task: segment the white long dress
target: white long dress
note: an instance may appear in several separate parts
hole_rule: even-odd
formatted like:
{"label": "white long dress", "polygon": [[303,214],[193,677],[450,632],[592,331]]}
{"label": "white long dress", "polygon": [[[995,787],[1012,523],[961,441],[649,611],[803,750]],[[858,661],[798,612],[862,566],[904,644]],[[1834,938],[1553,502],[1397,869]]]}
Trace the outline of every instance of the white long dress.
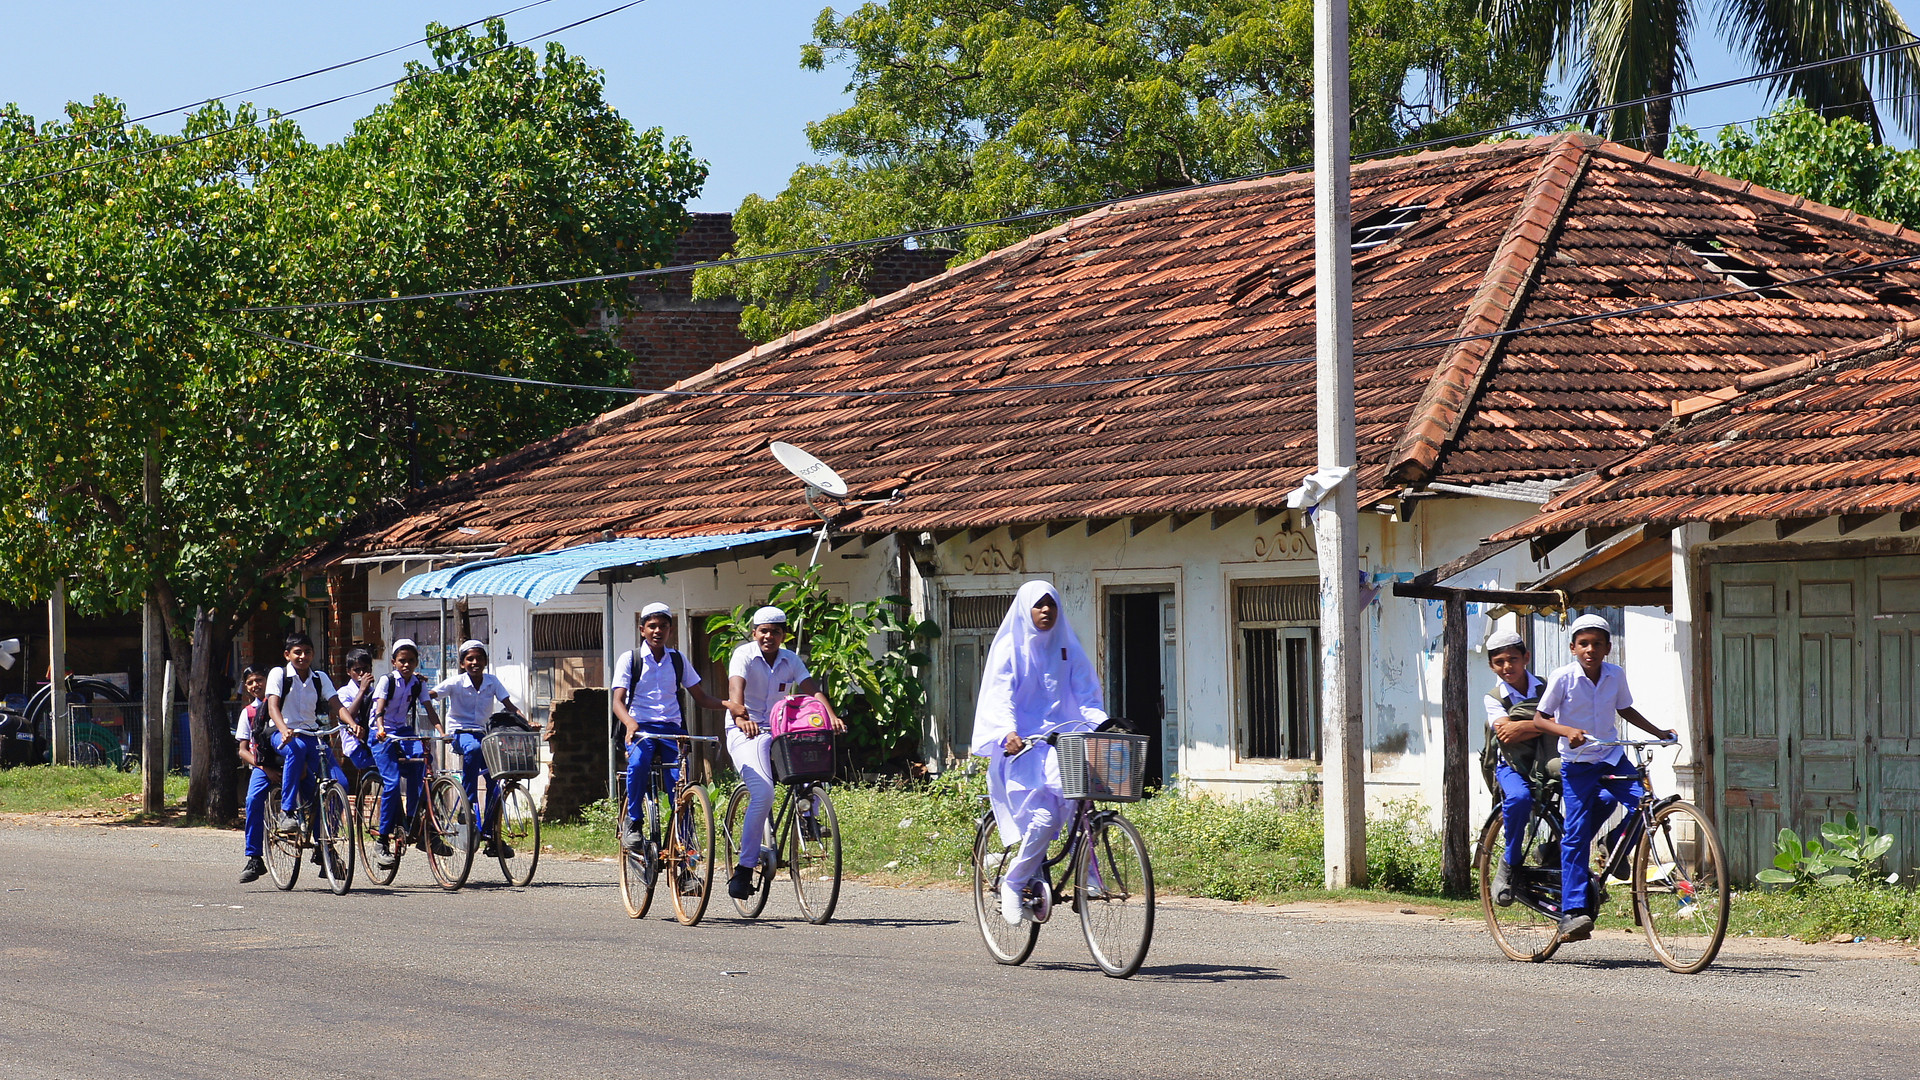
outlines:
{"label": "white long dress", "polygon": [[1064,807],[1058,761],[1054,748],[1043,743],[1012,759],[1002,749],[1006,735],[1016,732],[1029,741],[1053,732],[1090,730],[1106,720],[1097,674],[1062,612],[1051,631],[1041,632],[1032,625],[1031,608],[1047,595],[1060,607],[1060,596],[1050,583],[1035,580],[1023,585],[999,628],[987,658],[975,716],[972,753],[987,758],[990,801],[1003,842],[1025,841],[1017,865],[1008,868],[1007,881],[1022,885],[1044,857],[1045,847],[1059,828]]}

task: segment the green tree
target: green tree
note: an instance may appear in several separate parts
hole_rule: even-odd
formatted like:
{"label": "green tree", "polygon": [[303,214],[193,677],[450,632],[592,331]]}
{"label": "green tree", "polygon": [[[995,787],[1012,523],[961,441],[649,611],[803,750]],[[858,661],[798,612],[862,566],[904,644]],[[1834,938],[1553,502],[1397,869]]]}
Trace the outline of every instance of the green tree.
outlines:
{"label": "green tree", "polygon": [[[808,127],[809,141],[825,162],[801,166],[780,195],[746,198],[735,215],[736,255],[752,255],[956,224],[1266,172],[1307,162],[1311,153],[1312,5],[1308,0],[892,0],[845,14],[822,11],[801,62],[807,68],[846,67],[854,104]],[[1353,146],[1363,152],[1542,115],[1545,96],[1539,65],[1495,45],[1470,0],[1353,0],[1352,15]],[[736,295],[748,301],[741,329],[761,341],[860,302],[876,250],[705,270],[695,276],[698,296]],[[961,259],[977,256],[1052,224],[1041,220],[952,234]]]}
{"label": "green tree", "polygon": [[1671,159],[1785,192],[1801,195],[1826,204],[1910,226],[1920,226],[1920,150],[1898,151],[1877,141],[1868,126],[1849,117],[1824,119],[1800,101],[1789,101],[1749,130],[1740,126],[1722,130],[1717,143],[1709,143],[1685,125],[1675,131]]}
{"label": "green tree", "polygon": [[[13,408],[4,430],[11,469],[0,475],[0,597],[26,602],[66,577],[77,607],[108,611],[154,596],[188,685],[195,754],[189,808],[222,821],[234,812],[232,744],[214,691],[236,629],[283,603],[297,558],[318,549],[345,520],[391,506],[408,490],[579,420],[604,401],[372,366],[347,354],[380,356],[442,367],[587,383],[626,380],[623,357],[595,322],[596,304],[620,302],[611,288],[247,317],[234,307],[437,290],[632,269],[664,262],[706,171],[683,141],[635,131],[602,100],[600,74],[552,45],[544,58],[512,47],[499,23],[437,40],[434,69],[424,66],[337,145],[313,146],[286,120],[255,126],[250,110],[208,107],[175,138],[126,125],[119,104],[101,99],[41,128],[11,107],[0,116],[0,378]],[[332,351],[297,349],[257,335],[310,341]]]}
{"label": "green tree", "polygon": [[[1659,155],[1665,154],[1673,116],[1673,100],[1611,107],[1684,88],[1693,69],[1694,33],[1704,12],[1686,0],[1483,0],[1483,7],[1504,42],[1537,58],[1543,72],[1550,63],[1571,82],[1569,106],[1592,111],[1596,131]],[[1915,40],[1891,0],[1722,0],[1716,6],[1721,33],[1758,72],[1779,70]],[[1773,94],[1803,98],[1824,117],[1851,117],[1869,126],[1878,139],[1888,124],[1912,137],[1920,133],[1920,57],[1906,49],[1863,61],[1858,60],[1771,78],[1765,83]]]}

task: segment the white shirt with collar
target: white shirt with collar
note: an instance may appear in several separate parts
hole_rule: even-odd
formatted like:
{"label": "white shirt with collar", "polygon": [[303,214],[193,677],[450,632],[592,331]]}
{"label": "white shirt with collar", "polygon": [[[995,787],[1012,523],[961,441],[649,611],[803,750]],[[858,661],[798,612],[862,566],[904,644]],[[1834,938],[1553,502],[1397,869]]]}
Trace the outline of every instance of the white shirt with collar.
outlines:
{"label": "white shirt with collar", "polygon": [[484,673],[477,687],[466,673],[460,672],[432,689],[436,697],[446,697],[449,703],[448,718],[450,728],[455,731],[485,732],[496,701],[507,702],[511,700],[508,691],[492,672]]}
{"label": "white shirt with collar", "polygon": [[289,728],[298,732],[311,732],[328,725],[321,719],[321,710],[325,702],[336,697],[336,689],[325,672],[310,669],[307,679],[302,680],[291,673],[291,665],[281,665],[268,674],[265,697],[280,696],[281,702],[280,711]]}
{"label": "white shirt with collar", "polygon": [[[373,686],[373,707],[369,722],[376,718],[380,721],[383,731],[388,734],[411,735],[416,731],[412,706],[423,705],[428,698],[426,678],[416,671],[409,679],[404,680],[393,670],[377,678]],[[417,686],[421,691],[416,695],[413,689]]]}
{"label": "white shirt with collar", "polygon": [[752,721],[765,727],[770,709],[782,698],[797,693],[799,685],[810,678],[810,672],[797,654],[782,647],[773,663],[769,664],[764,657],[758,644],[749,640],[735,649],[729,664],[729,677],[744,678],[744,704]]}
{"label": "white shirt with collar", "polygon": [[[656,660],[651,648],[643,648],[623,653],[616,662],[612,687],[628,691],[627,707],[634,720],[645,730],[681,730],[684,726],[678,694],[679,689],[673,656],[676,651],[668,647]],[[691,662],[682,654],[679,660],[686,676],[683,685],[690,688],[699,684],[701,679]]]}
{"label": "white shirt with collar", "polygon": [[1485,695],[1483,702],[1490,731],[1500,721],[1509,715],[1513,704],[1526,701],[1538,701],[1545,688],[1545,681],[1528,670],[1527,675],[1527,688],[1525,692],[1517,690],[1503,678],[1497,680],[1494,690]]}
{"label": "white shirt with collar", "polygon": [[[1576,660],[1557,669],[1547,678],[1547,688],[1540,699],[1538,712],[1558,723],[1586,731],[1591,739],[1609,741],[1620,739],[1619,712],[1633,705],[1625,674],[1620,666],[1603,662],[1598,679],[1588,679]],[[1621,758],[1623,748],[1586,745],[1571,749],[1563,737],[1560,741],[1560,755],[1565,762],[1615,762]]]}

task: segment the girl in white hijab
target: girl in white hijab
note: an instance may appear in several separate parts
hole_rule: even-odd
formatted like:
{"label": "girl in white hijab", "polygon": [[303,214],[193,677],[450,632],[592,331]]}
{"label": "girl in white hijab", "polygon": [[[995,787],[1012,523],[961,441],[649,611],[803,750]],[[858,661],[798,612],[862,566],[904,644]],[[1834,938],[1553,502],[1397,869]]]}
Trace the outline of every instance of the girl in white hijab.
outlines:
{"label": "girl in white hijab", "polygon": [[1053,747],[1042,742],[1021,753],[1024,746],[1053,732],[1090,730],[1107,720],[1097,676],[1074,631],[1062,617],[1059,593],[1049,582],[1034,580],[1022,586],[999,628],[988,654],[974,722],[972,754],[987,757],[990,799],[1003,843],[1021,842],[1019,853],[1007,868],[1001,890],[1002,915],[1008,923],[1017,925],[1023,918],[1021,892],[1035,877],[1064,816],[1061,775]]}

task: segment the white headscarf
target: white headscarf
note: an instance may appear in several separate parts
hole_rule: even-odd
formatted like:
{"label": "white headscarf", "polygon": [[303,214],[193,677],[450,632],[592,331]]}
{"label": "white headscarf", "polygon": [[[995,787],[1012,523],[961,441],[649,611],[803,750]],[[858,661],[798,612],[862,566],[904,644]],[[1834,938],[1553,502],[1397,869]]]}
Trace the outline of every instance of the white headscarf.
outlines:
{"label": "white headscarf", "polygon": [[[975,714],[971,753],[986,756],[1013,731],[1028,739],[1058,729],[1085,729],[1107,720],[1097,675],[1067,619],[1058,591],[1048,582],[1036,580],[1023,584],[1001,624],[988,654]],[[1051,630],[1043,632],[1035,627],[1030,610],[1045,597],[1051,597],[1060,614]]]}

